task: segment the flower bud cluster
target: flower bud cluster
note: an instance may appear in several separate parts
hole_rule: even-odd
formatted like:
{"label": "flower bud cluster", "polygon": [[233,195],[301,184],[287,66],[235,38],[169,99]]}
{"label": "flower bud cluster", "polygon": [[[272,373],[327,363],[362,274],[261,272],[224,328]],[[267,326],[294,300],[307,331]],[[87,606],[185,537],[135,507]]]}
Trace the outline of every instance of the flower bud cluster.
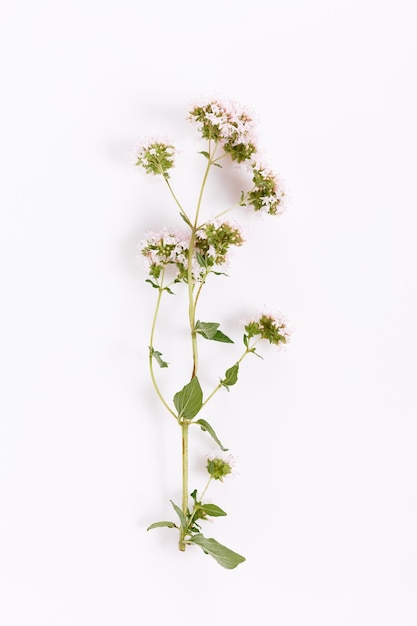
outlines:
{"label": "flower bud cluster", "polygon": [[254,140],[254,123],[248,113],[239,109],[236,105],[232,104],[226,105],[216,100],[214,100],[203,106],[195,106],[190,113],[190,119],[196,122],[199,131],[205,139],[211,140],[222,145],[225,152],[229,153],[232,159],[239,163],[249,160],[256,151]]}
{"label": "flower bud cluster", "polygon": [[[163,270],[168,267],[175,270],[174,280],[177,282],[182,281],[188,282],[188,268],[191,231],[184,231],[163,229],[161,233],[149,233],[146,240],[141,243],[140,249],[151,277],[158,280]],[[212,221],[206,223],[198,230],[195,238],[192,262],[192,274],[194,279],[198,281],[204,280],[208,272],[213,268],[222,266],[227,263],[230,246],[239,246],[243,244],[243,238],[239,228],[226,221]]]}
{"label": "flower bud cluster", "polygon": [[151,139],[138,149],[136,165],[143,166],[147,173],[152,173],[155,175],[162,175],[165,179],[169,178],[168,170],[174,166],[174,156],[175,150],[174,146],[165,141]]}
{"label": "flower bud cluster", "polygon": [[189,237],[188,233],[177,230],[172,230],[164,229],[159,233],[148,233],[147,239],[141,242],[140,248],[151,277],[158,279],[165,268],[170,265],[177,267],[179,271],[186,268],[189,243]]}
{"label": "flower bud cluster", "polygon": [[230,246],[240,246],[245,242],[239,228],[228,222],[223,222],[213,221],[207,222],[197,234],[196,241],[196,250],[206,261],[209,266],[222,265],[227,262],[227,256]]}
{"label": "flower bud cluster", "polygon": [[282,188],[282,185],[275,174],[266,167],[254,163],[252,172],[253,174],[252,180],[254,185],[253,189],[246,194],[245,199],[248,204],[252,205],[255,211],[264,211],[271,215],[281,215],[284,211],[284,198],[285,194]]}
{"label": "flower bud cluster", "polygon": [[212,457],[214,458],[207,457],[207,470],[209,474],[213,479],[223,481],[224,477],[232,473],[232,465],[231,460],[226,460],[219,457]]}
{"label": "flower bud cluster", "polygon": [[279,313],[275,315],[263,313],[251,321],[244,327],[248,338],[260,335],[260,337],[267,340],[272,344],[276,345],[285,344],[290,340],[290,333],[285,318]]}

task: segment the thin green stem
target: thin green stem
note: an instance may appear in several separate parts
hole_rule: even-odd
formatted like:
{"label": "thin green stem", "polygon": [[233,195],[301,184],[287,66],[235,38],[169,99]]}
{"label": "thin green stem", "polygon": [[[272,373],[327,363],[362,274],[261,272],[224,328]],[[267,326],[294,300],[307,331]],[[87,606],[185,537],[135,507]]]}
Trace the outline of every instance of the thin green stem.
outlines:
{"label": "thin green stem", "polygon": [[237,203],[223,211],[218,214],[215,215],[214,219],[217,219],[222,216],[233,210],[239,206],[241,205],[238,203]]}
{"label": "thin green stem", "polygon": [[[238,360],[237,362],[239,365],[242,361],[248,354],[253,352],[253,349],[258,342],[259,342],[261,338],[260,338],[251,345],[253,346],[248,346],[244,352]],[[202,408],[206,405],[213,396],[223,387],[222,383],[219,383],[208,396],[204,401],[202,404]]]}
{"label": "thin green stem", "polygon": [[173,190],[171,185],[169,181],[165,176],[164,179],[175,202],[179,208],[180,209],[180,213],[184,215],[188,221],[189,222],[190,222],[189,218]]}
{"label": "thin green stem", "polygon": [[158,396],[162,403],[169,412],[177,419],[177,416],[168,404],[162,394],[156,381],[154,370],[153,349],[153,345],[156,323],[160,307],[162,297],[163,289],[162,284],[163,280],[163,276],[162,274],[161,285],[159,290],[153,318],[149,342],[149,364],[151,379],[155,390]]}
{"label": "thin green stem", "polygon": [[200,284],[194,301],[194,309],[196,310],[199,297],[201,293],[202,288],[205,283],[205,282],[210,270],[208,270],[205,275]]}
{"label": "thin green stem", "polygon": [[202,287],[200,287],[195,301],[194,299],[194,291],[195,283],[192,272],[196,235],[198,228],[198,220],[205,188],[209,172],[212,165],[216,147],[214,149],[213,154],[211,154],[211,141],[209,141],[209,158],[203,178],[199,194],[194,222],[194,224],[191,228],[191,234],[188,255],[188,269],[187,273],[189,306],[189,322],[191,335],[193,364],[191,378],[197,375],[198,367],[198,350],[197,335],[195,329],[195,320],[196,302]]}
{"label": "thin green stem", "polygon": [[[188,512],[188,435],[189,423],[184,420],[181,425],[182,431],[182,511],[186,519]],[[185,537],[188,527],[186,528],[181,528],[180,533],[179,548],[181,551],[185,551]]]}
{"label": "thin green stem", "polygon": [[202,492],[200,497],[200,501],[202,501],[213,478],[211,475],[206,485]]}
{"label": "thin green stem", "polygon": [[[184,535],[187,535],[189,530],[192,526],[193,521],[196,514],[199,509],[194,506],[194,509],[191,515],[186,528]],[[202,501],[207,490],[212,480],[212,476],[211,475],[200,497],[200,501]]]}

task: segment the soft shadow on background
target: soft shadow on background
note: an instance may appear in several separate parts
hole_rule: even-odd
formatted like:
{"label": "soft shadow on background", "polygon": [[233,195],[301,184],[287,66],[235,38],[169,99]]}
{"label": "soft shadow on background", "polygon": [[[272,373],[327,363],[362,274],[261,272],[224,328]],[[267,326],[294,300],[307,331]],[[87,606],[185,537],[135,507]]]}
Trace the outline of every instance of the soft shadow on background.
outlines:
{"label": "soft shadow on background", "polygon": [[[104,2],[4,1],[0,9],[0,59],[3,95],[0,106],[0,289],[0,438],[1,622],[8,626],[132,626],[142,622],[179,624],[198,615],[199,624],[250,622],[288,626],[416,626],[417,437],[415,383],[417,337],[416,260],[416,44],[412,2],[275,2],[231,2],[204,8],[186,0],[145,4],[127,0]],[[180,223],[165,187],[132,167],[133,148],[142,137],[156,133],[171,137],[182,149],[172,180],[180,197],[191,203],[196,197],[200,143],[186,116],[195,98],[208,94],[234,98],[254,111],[259,121],[261,146],[270,165],[283,176],[290,206],[283,217],[258,219],[244,210],[235,216],[248,230],[248,242],[235,253],[228,277],[207,288],[201,310],[231,333],[251,309],[266,305],[284,311],[294,328],[294,339],[286,351],[263,350],[264,361],[249,359],[233,392],[215,396],[209,416],[237,459],[236,476],[211,495],[229,514],[216,522],[211,534],[248,558],[237,570],[225,571],[198,549],[180,554],[169,528],[146,533],[147,524],[170,515],[169,498],[178,500],[180,487],[180,430],[161,410],[150,386],[146,356],[154,298],[136,249],[147,230]],[[184,299],[176,295],[176,308],[161,311],[165,326],[158,330],[158,347],[171,354],[176,368],[159,374],[167,392],[177,391],[189,369],[189,356],[182,343],[181,327]],[[199,477],[203,456],[214,448],[201,431],[193,434],[192,468]],[[207,378],[224,374],[223,352],[217,358],[207,353]],[[220,205],[233,188],[210,187],[209,201]]]}

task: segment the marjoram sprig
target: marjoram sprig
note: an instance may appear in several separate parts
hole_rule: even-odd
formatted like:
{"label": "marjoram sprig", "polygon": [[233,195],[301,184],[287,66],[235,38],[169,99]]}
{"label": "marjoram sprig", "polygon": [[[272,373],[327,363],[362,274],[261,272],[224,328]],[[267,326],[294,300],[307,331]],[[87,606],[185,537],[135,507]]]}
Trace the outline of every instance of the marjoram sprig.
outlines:
{"label": "marjoram sprig", "polygon": [[[207,281],[227,275],[225,271],[233,249],[240,248],[245,240],[241,227],[233,221],[222,216],[238,207],[249,206],[255,211],[275,216],[282,214],[285,207],[285,193],[279,177],[266,165],[259,161],[254,121],[250,113],[234,103],[214,99],[203,104],[197,104],[190,109],[188,117],[195,125],[205,146],[199,153],[207,160],[199,190],[197,203],[193,211],[183,206],[170,183],[171,171],[174,167],[176,150],[172,142],[162,138],[149,138],[138,148],[136,165],[144,169],[146,173],[161,177],[165,182],[182,220],[182,225],[147,233],[140,245],[140,253],[143,258],[148,276],[146,280],[157,293],[149,340],[149,372],[156,394],[168,414],[175,419],[181,429],[182,497],[180,505],[171,500],[176,521],[162,521],[151,524],[148,530],[160,527],[176,529],[179,535],[178,548],[183,552],[190,546],[197,546],[206,554],[210,554],[223,568],[232,569],[243,562],[246,558],[202,533],[202,526],[209,518],[224,517],[227,513],[217,505],[205,500],[206,493],[213,480],[221,482],[233,472],[231,460],[220,453],[227,451],[211,424],[201,414],[214,395],[222,389],[228,391],[237,384],[242,361],[250,354],[258,354],[259,342],[266,341],[277,346],[287,344],[290,338],[287,322],[281,313],[272,314],[265,312],[253,316],[243,327],[243,351],[230,359],[231,363],[212,390],[203,390],[198,376],[200,365],[198,344],[202,341],[220,342],[234,346],[234,341],[221,330],[219,322],[203,321],[197,315],[200,295]],[[165,371],[169,368],[169,364],[154,344],[155,335],[162,298],[180,295],[181,290],[188,302],[186,325],[188,329],[191,359],[190,377],[170,401],[165,396],[156,377],[155,364]],[[220,161],[226,157],[249,171],[248,189],[243,189],[232,207],[220,207],[215,215],[202,219],[204,194],[210,171],[213,166],[221,167]],[[198,427],[209,436],[221,452],[207,458],[206,467],[209,479],[201,491],[189,489],[189,430],[191,426]]]}

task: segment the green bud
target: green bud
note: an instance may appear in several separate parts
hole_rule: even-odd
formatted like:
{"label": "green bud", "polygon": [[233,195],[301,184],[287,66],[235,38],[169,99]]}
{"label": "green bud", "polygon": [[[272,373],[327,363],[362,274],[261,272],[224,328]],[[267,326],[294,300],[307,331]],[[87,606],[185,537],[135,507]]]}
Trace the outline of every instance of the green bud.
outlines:
{"label": "green bud", "polygon": [[213,459],[208,458],[207,465],[207,470],[210,476],[216,480],[222,481],[224,477],[232,472],[232,468],[230,463],[218,457],[212,458]]}
{"label": "green bud", "polygon": [[169,178],[168,170],[174,166],[174,155],[175,149],[173,145],[157,141],[153,141],[140,148],[138,152],[138,159],[136,165],[143,166],[147,173],[152,173],[155,175],[162,175],[165,179]]}

